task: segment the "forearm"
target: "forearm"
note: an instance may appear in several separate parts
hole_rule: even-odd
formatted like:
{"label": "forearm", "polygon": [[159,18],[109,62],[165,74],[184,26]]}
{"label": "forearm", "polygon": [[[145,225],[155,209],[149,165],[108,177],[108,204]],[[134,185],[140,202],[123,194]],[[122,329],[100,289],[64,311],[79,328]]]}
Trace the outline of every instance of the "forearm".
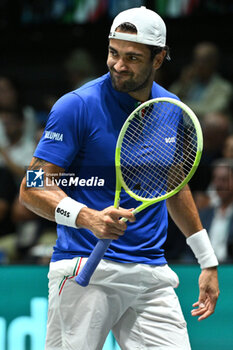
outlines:
{"label": "forearm", "polygon": [[217,266],[218,262],[212,247],[207,233],[205,229],[203,229],[196,206],[191,193],[188,186],[186,187],[175,196],[174,196],[167,201],[167,206],[170,214],[172,218],[176,224],[187,238],[186,242],[190,246],[202,269]]}
{"label": "forearm", "polygon": [[173,220],[177,226],[186,237],[188,237],[193,234],[199,231],[203,228],[201,223],[197,209],[191,193],[187,184],[181,191],[171,198],[167,199],[167,207],[170,215]]}
{"label": "forearm", "polygon": [[212,247],[208,236],[201,223],[197,209],[188,186],[187,186],[176,195],[167,200],[167,205],[169,213],[176,224],[187,238],[187,244],[189,245],[198,261],[202,270],[199,280],[199,298],[197,302],[192,305],[197,309],[192,309],[192,316],[198,316],[199,321],[209,317],[214,311],[218,297],[219,291],[217,269],[218,262]]}
{"label": "forearm", "polygon": [[24,178],[21,184],[19,200],[24,206],[36,214],[45,218],[52,221],[55,221],[55,210],[60,201],[67,196],[63,190],[59,188],[55,183],[51,183],[50,175],[52,174],[58,178],[60,174],[64,172],[64,169],[58,166],[38,158],[33,158],[29,167],[29,170],[37,170],[42,169],[46,178],[45,185],[48,181],[49,186],[41,188],[35,188],[37,187],[29,188],[26,185],[26,178]]}
{"label": "forearm", "polygon": [[126,223],[120,220],[121,217],[125,217],[131,222],[135,220],[135,218],[131,211],[126,209],[117,209],[112,206],[101,211],[94,210],[86,207],[85,204],[79,202],[67,196],[59,187],[54,184],[51,184],[50,177],[51,174],[61,174],[65,170],[53,164],[37,158],[33,158],[29,170],[35,170],[42,169],[47,177],[45,183],[49,182],[48,188],[26,188],[26,178],[23,179],[20,190],[20,202],[30,210],[38,215],[62,225],[76,228],[79,227],[86,228],[92,231],[96,237],[107,239],[116,239],[123,234],[127,227]]}
{"label": "forearm", "polygon": [[25,177],[21,184],[20,193],[20,202],[27,208],[36,214],[45,218],[51,221],[55,221],[55,210],[60,201],[67,196],[64,191],[62,191],[59,187],[55,185],[49,190],[44,189],[28,188],[26,186],[26,180]]}

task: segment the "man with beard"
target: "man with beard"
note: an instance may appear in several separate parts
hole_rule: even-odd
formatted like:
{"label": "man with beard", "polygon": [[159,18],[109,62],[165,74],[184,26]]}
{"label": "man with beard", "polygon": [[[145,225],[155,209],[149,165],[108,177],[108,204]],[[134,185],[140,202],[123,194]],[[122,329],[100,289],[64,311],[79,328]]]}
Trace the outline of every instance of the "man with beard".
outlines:
{"label": "man with beard", "polygon": [[[109,73],[62,97],[53,107],[43,136],[35,152],[30,169],[40,171],[39,176],[44,172],[48,181],[52,174],[71,173],[84,180],[94,176],[104,180],[104,187],[87,187],[83,181],[83,186],[53,187],[34,190],[26,187],[26,179],[21,184],[21,200],[30,209],[40,215],[57,222],[58,237],[50,265],[49,280],[49,306],[46,350],[73,349],[101,349],[111,329],[122,349],[190,349],[186,325],[174,288],[179,284],[177,275],[168,267],[162,246],[166,238],[167,228],[167,209],[184,234],[197,257],[202,269],[199,281],[200,294],[192,312],[194,316],[199,316],[199,320],[205,319],[213,313],[218,296],[217,260],[205,231],[202,226],[190,192],[187,186],[174,197],[151,206],[135,219],[131,209],[137,206],[136,201],[123,192],[121,202],[122,208],[117,209],[111,206],[114,196],[115,165],[114,160],[116,141],[122,126],[128,115],[141,103],[151,98],[162,97],[176,97],[154,82],[154,74],[168,55],[166,44],[166,28],[162,19],[154,12],[142,7],[121,12],[114,20],[109,35],[109,49],[107,62]],[[76,284],[75,277],[81,270],[99,238],[114,240],[95,272],[88,287],[84,288]],[[128,225],[119,220],[122,216],[129,220]]]}

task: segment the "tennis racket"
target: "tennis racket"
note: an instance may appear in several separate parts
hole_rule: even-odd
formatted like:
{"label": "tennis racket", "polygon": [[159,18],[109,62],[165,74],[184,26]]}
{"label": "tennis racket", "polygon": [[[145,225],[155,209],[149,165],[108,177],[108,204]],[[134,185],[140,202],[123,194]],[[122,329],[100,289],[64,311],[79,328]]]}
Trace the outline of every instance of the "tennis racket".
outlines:
{"label": "tennis racket", "polygon": [[[132,212],[136,214],[155,203],[166,199],[174,195],[186,185],[193,175],[200,161],[203,145],[203,140],[201,128],[198,119],[190,108],[183,103],[175,99],[169,98],[157,98],[144,102],[132,112],[125,122],[121,130],[117,141],[115,154],[116,184],[114,205],[115,209],[119,207],[121,190],[122,188],[132,197],[142,203]],[[101,239],[97,243],[82,270],[76,278],[76,282],[82,286],[87,286],[92,275],[103,256],[111,243],[111,239]],[[123,218],[121,220],[127,221],[127,219]]]}

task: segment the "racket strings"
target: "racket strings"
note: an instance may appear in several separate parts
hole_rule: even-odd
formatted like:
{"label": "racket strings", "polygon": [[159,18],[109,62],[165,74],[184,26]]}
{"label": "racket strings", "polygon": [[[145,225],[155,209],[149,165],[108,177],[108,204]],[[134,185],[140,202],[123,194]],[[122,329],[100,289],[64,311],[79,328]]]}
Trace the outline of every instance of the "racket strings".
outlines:
{"label": "racket strings", "polygon": [[[173,178],[174,176],[174,169],[173,171]],[[178,174],[181,174],[180,170]],[[161,159],[161,154],[159,158]],[[144,166],[143,169],[144,171]],[[183,173],[182,176],[183,178]],[[174,178],[173,181],[174,183]],[[180,158],[180,157],[179,156],[179,158]],[[157,170],[158,170],[158,169],[157,168]],[[180,179],[179,180],[180,182]]]}
{"label": "racket strings", "polygon": [[[165,127],[173,131],[174,129],[170,128],[172,127],[167,124],[172,122],[169,122],[171,121],[165,120],[164,124],[167,126]],[[193,141],[193,135],[192,137],[190,136],[186,133],[186,138],[189,142],[190,141],[189,144],[192,144],[190,142],[194,142]],[[129,128],[127,132],[129,133],[129,135],[132,135],[132,137],[135,137],[135,131],[137,132],[138,130],[133,129],[133,132],[130,133],[130,128]],[[149,132],[151,133],[151,136],[153,136],[153,129],[149,129],[149,122],[147,126]],[[178,126],[178,132],[183,132],[183,128],[179,128]],[[194,146],[190,147],[190,150],[194,148],[192,147]],[[189,125],[193,127],[193,124],[191,124]],[[140,125],[140,129],[141,131],[141,127]],[[166,134],[163,135],[166,136]],[[160,132],[162,131],[161,129]],[[131,141],[133,141],[132,139]],[[167,133],[167,130],[166,131]],[[187,146],[186,147],[187,149]]]}
{"label": "racket strings", "polygon": [[158,197],[164,194],[164,192],[171,191],[177,187],[184,179],[190,171],[195,161],[197,149],[197,141],[196,132],[192,121],[188,115],[177,106],[172,105],[172,109],[167,107],[172,104],[164,102],[150,106],[144,110],[142,116],[138,112],[132,119],[126,131],[122,141],[121,152],[121,171],[123,179],[128,188],[141,197],[148,198]]}
{"label": "racket strings", "polygon": [[[185,150],[190,152],[190,156],[193,151],[195,155],[196,153],[196,148],[194,149],[195,144],[193,144],[192,147],[187,146],[186,148],[187,149]],[[130,141],[134,140],[133,139],[134,134],[133,134],[129,132],[129,136],[131,135],[133,136],[129,137]],[[187,158],[187,163],[189,163],[188,159]],[[191,160],[190,163],[191,164],[192,164]],[[142,145],[141,148],[143,148]],[[176,159],[175,156],[174,159]],[[196,145],[197,147],[197,144]]]}
{"label": "racket strings", "polygon": [[[191,153],[194,152],[194,156],[196,154],[193,149],[193,146],[192,148],[190,147],[191,148],[186,147],[186,153],[189,149],[189,157]],[[187,163],[191,166],[192,164],[192,162],[189,162],[187,159]],[[148,157],[148,161],[149,160],[153,161],[153,158]],[[175,155],[174,159],[177,160],[178,159]],[[130,141],[132,141],[132,139],[130,136]],[[188,159],[190,158],[186,158]]]}
{"label": "racket strings", "polygon": [[[153,178],[149,177],[148,172],[150,171],[149,167],[148,166],[144,166],[142,170],[143,170],[143,177],[141,173],[139,174],[137,173],[133,175],[136,176],[137,180],[133,179],[132,178],[132,171],[129,169],[125,170],[123,175],[125,180],[128,180],[124,182],[126,182],[128,187],[134,190],[135,188],[136,190],[139,184],[140,186],[140,187],[144,185],[143,191],[149,195],[150,197],[151,193],[145,188],[145,184],[147,181],[147,183],[153,180]],[[162,176],[162,171],[161,174]],[[149,169],[149,171],[147,170]]]}
{"label": "racket strings", "polygon": [[[168,120],[165,120],[164,123],[165,126],[166,124],[166,128],[163,129],[166,131],[167,134],[167,128],[168,129],[172,130],[173,131],[175,130],[169,125],[167,124],[172,122]],[[188,133],[186,133],[186,138],[189,142],[193,141],[193,135],[191,136],[188,135]],[[153,131],[152,127],[149,129],[150,126],[149,123],[147,124],[148,132],[152,133],[151,134],[151,138],[153,135]],[[130,132],[130,127],[128,130],[129,134],[130,136],[130,134],[135,137],[134,134],[135,136],[135,131],[137,132],[138,130],[133,129],[131,133]],[[175,126],[178,130],[178,132],[183,132],[183,126],[182,128]],[[193,127],[193,124],[190,124],[190,127]],[[152,122],[151,124],[150,122],[151,126],[153,126]],[[166,134],[164,135],[165,137],[166,135]],[[141,130],[141,125],[140,128]],[[160,131],[162,131],[161,129]],[[187,129],[187,126],[186,127]]]}

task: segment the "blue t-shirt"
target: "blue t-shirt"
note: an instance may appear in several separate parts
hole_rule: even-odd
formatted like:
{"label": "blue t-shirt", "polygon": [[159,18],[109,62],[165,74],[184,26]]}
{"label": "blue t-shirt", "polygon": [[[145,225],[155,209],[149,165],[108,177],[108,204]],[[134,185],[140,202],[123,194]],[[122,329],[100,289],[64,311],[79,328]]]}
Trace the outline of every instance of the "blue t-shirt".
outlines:
{"label": "blue t-shirt", "polygon": [[[115,148],[118,135],[125,120],[138,104],[136,100],[126,93],[117,92],[112,86],[109,73],[99,78],[86,84],[82,87],[61,97],[52,108],[44,133],[37,147],[34,156],[45,160],[65,169],[65,173],[73,175],[78,182],[71,182],[69,186],[61,186],[67,195],[93,209],[101,210],[113,204],[115,191]],[[128,224],[125,234],[117,240],[113,240],[105,255],[106,259],[127,263],[133,262],[157,265],[166,264],[162,247],[166,239],[167,231],[167,215],[166,202],[162,201],[149,207],[137,215],[136,222]],[[57,232],[58,236],[52,257],[52,261],[72,258],[76,256],[88,257],[96,244],[97,239],[92,232],[86,229],[77,229],[57,224]],[[176,97],[154,82],[150,98],[165,97]],[[120,206],[126,208],[136,208],[140,203],[130,197],[127,193],[123,191]]]}

